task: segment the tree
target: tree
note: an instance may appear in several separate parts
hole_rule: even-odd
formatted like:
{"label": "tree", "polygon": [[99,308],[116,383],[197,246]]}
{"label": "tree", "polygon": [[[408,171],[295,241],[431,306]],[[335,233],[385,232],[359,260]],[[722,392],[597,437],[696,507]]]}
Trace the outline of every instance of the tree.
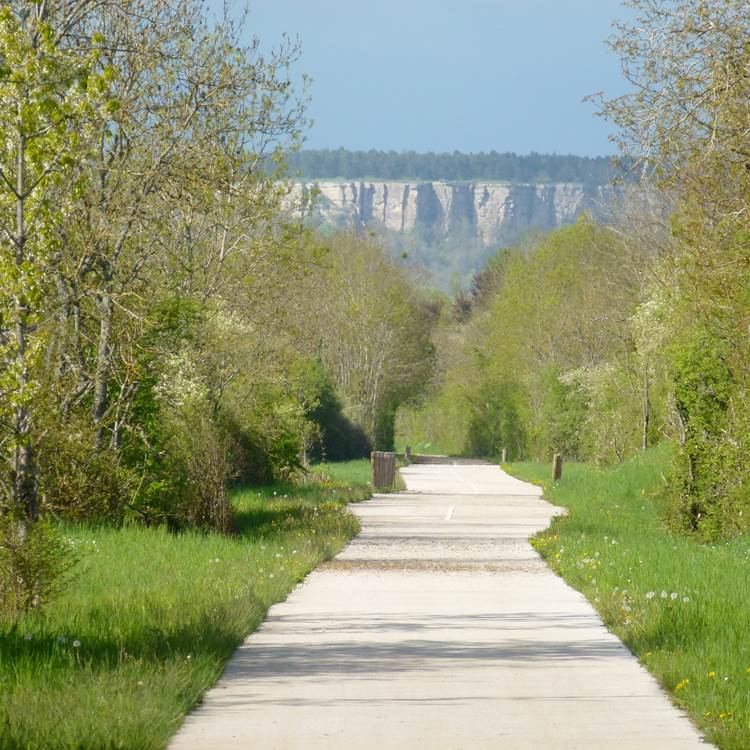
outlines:
{"label": "tree", "polygon": [[0,128],[4,136],[0,157],[0,212],[3,216],[0,240],[0,411],[3,457],[8,470],[2,476],[3,506],[33,522],[38,516],[36,433],[35,415],[40,385],[36,372],[46,341],[41,324],[45,312],[44,297],[49,291],[54,258],[62,249],[56,230],[71,214],[75,198],[87,187],[79,165],[92,154],[92,134],[112,76],[110,70],[97,70],[97,49],[85,54],[64,49],[58,43],[45,4],[23,3],[0,9]]}
{"label": "tree", "polygon": [[434,351],[430,338],[433,319],[428,305],[422,300],[408,281],[404,271],[385,259],[382,249],[374,240],[350,234],[337,234],[329,239],[329,267],[325,275],[311,282],[316,285],[322,284],[323,288],[307,295],[316,300],[307,323],[314,354],[326,365],[344,398],[345,412],[355,423],[361,425],[371,442],[379,449],[392,448],[395,415],[399,406],[419,397],[429,382],[434,362]]}
{"label": "tree", "polygon": [[750,446],[750,417],[745,396],[750,379],[747,339],[748,314],[747,291],[750,274],[747,247],[750,188],[750,152],[747,145],[750,54],[750,7],[740,0],[680,0],[669,4],[650,0],[632,0],[638,18],[631,24],[620,24],[613,44],[634,87],[630,94],[602,102],[602,113],[621,127],[618,140],[625,156],[635,161],[674,206],[671,222],[672,249],[658,268],[659,281],[646,305],[659,310],[654,331],[653,336],[664,342],[667,376],[681,448],[676,466],[675,492],[680,520],[689,529],[713,536],[743,528],[746,491],[750,477],[743,458]]}

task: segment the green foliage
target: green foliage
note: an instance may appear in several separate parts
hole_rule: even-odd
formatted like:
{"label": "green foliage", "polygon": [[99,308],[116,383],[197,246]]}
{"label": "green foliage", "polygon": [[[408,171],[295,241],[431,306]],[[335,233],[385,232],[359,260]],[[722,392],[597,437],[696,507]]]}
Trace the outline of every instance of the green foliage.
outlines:
{"label": "green foliage", "polygon": [[574,460],[585,453],[583,442],[585,435],[586,420],[589,412],[589,405],[586,393],[578,383],[563,379],[562,374],[553,366],[549,366],[541,375],[541,382],[545,395],[541,405],[539,417],[536,423],[538,429],[531,442],[536,443],[539,455],[549,458],[555,453],[560,453]]}
{"label": "green foliage", "polygon": [[417,401],[426,389],[434,369],[434,349],[431,338],[435,318],[430,299],[416,288],[402,269],[387,259],[381,245],[372,238],[349,233],[339,233],[326,238],[330,264],[323,278],[310,278],[307,294],[314,301],[313,314],[305,323],[311,344],[310,353],[322,362],[342,395],[343,411],[349,420],[362,429],[369,442],[379,451],[393,448],[395,418],[399,407]]}
{"label": "green foliage", "polygon": [[526,447],[526,438],[525,427],[519,414],[518,405],[522,397],[518,383],[512,382],[483,382],[476,391],[471,393],[467,404],[470,414],[463,453],[472,456],[497,457],[503,448],[507,448],[510,457],[523,457]]}
{"label": "green foliage", "polygon": [[[649,411],[646,429],[640,385],[652,370],[641,354],[631,318],[637,310],[642,287],[633,252],[613,232],[584,218],[573,226],[550,233],[512,250],[502,250],[476,280],[476,285],[459,319],[443,320],[445,334],[439,341],[440,372],[427,405],[402,420],[399,438],[404,443],[425,441],[452,446],[453,453],[494,456],[505,446],[514,457],[532,455],[544,461],[559,452],[569,458],[590,457],[602,462],[621,460],[642,447],[642,429],[649,430],[649,440],[663,429],[663,412]],[[448,411],[456,418],[440,421],[439,414]]]}
{"label": "green foliage", "polygon": [[293,367],[291,375],[299,394],[300,403],[303,407],[304,417],[309,427],[305,439],[309,446],[306,452],[310,460],[344,461],[369,454],[369,442],[363,430],[348,419],[343,412],[343,407],[334,382],[331,376],[319,359],[301,358]]}
{"label": "green foliage", "polygon": [[60,251],[60,239],[54,230],[71,212],[71,201],[63,195],[80,190],[84,182],[76,167],[91,154],[91,127],[106,99],[108,78],[96,70],[96,54],[62,48],[52,28],[29,2],[21,7],[3,6],[0,10],[0,131],[3,135],[0,151],[0,210],[4,217],[0,254],[0,513],[19,507],[33,520],[38,514],[36,479],[36,422],[42,384],[35,370],[41,363],[47,338],[41,325],[45,316],[45,294],[51,279],[50,266],[53,256]]}
{"label": "green foliage", "polygon": [[748,370],[748,210],[750,206],[750,174],[747,167],[748,76],[750,19],[744,0],[679,0],[663,5],[646,0],[631,0],[635,20],[621,24],[610,43],[635,87],[625,96],[601,101],[602,112],[621,128],[617,137],[625,157],[638,160],[644,174],[650,176],[654,193],[664,195],[670,207],[669,240],[653,269],[659,288],[651,291],[660,319],[650,330],[663,349],[652,354],[656,375],[665,381],[680,447],[674,486],[674,517],[679,526],[711,539],[745,530],[750,472],[746,459],[750,436],[747,402]]}
{"label": "green foliage", "polygon": [[673,518],[678,526],[711,539],[721,535],[745,530],[748,524],[744,516],[749,512],[748,491],[750,476],[745,466],[747,451],[750,446],[750,415],[744,403],[743,370],[732,366],[735,359],[730,343],[722,337],[721,332],[703,327],[685,331],[670,348],[668,358],[673,385],[675,406],[683,432],[677,463],[678,470],[673,487]]}
{"label": "green foliage", "polygon": [[522,479],[544,485],[548,501],[568,509],[569,515],[555,519],[550,528],[536,536],[532,543],[559,575],[588,598],[608,626],[639,658],[715,746],[724,750],[744,750],[750,743],[750,650],[745,636],[750,604],[744,593],[750,583],[748,568],[750,541],[746,533],[729,542],[702,544],[697,539],[670,532],[665,523],[669,490],[665,482],[672,468],[675,447],[667,442],[605,472],[591,465],[566,462],[561,482],[549,482],[550,464],[513,464],[510,472]]}
{"label": "green foliage", "polygon": [[47,520],[31,523],[23,516],[8,513],[0,515],[0,628],[7,623],[15,625],[23,615],[42,608],[67,580],[68,574],[76,559],[75,552],[58,529]]}

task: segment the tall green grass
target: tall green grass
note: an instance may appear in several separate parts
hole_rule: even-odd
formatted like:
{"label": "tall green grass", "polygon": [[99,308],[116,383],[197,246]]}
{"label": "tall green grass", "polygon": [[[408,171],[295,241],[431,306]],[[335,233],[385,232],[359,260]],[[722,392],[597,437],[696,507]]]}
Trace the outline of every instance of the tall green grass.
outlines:
{"label": "tall green grass", "polygon": [[14,627],[0,627],[0,747],[4,750],[102,750],[111,748],[141,750],[164,747],[186,713],[220,674],[225,662],[244,637],[258,625],[270,605],[282,599],[319,562],[336,554],[358,529],[357,519],[345,509],[346,501],[364,498],[368,490],[318,483],[301,486],[286,485],[237,491],[234,496],[238,531],[234,537],[196,533],[173,534],[163,529],[137,527],[120,529],[69,527],[65,530],[81,557],[73,584],[46,611],[27,616]]}
{"label": "tall green grass", "polygon": [[[372,468],[370,459],[356,459],[350,461],[330,463],[322,463],[314,467],[313,471],[326,479],[345,483],[357,487],[372,487]],[[395,483],[391,489],[378,489],[378,492],[396,492],[405,490],[406,486],[397,469]]]}
{"label": "tall green grass", "polygon": [[340,462],[318,464],[314,468],[314,472],[335,481],[342,482],[353,486],[362,487],[371,487],[372,470],[370,459],[363,458]]}
{"label": "tall green grass", "polygon": [[612,470],[602,472],[588,465],[566,464],[560,482],[550,482],[550,465],[510,464],[509,470],[520,478],[543,485],[547,499],[570,510],[568,517],[556,519],[548,530],[538,535],[532,542],[557,573],[591,600],[605,622],[628,646],[688,713],[711,741],[724,750],[747,750],[750,746],[750,538],[746,535],[721,544],[703,545],[688,537],[671,533],[665,525],[664,480],[670,461],[670,446],[663,445]]}

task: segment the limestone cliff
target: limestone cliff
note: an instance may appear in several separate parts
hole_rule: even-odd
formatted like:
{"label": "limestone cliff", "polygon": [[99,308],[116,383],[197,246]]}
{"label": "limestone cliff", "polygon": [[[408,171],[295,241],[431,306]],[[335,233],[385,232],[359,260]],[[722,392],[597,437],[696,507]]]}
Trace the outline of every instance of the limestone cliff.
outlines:
{"label": "limestone cliff", "polygon": [[573,221],[585,210],[595,211],[606,197],[607,188],[600,186],[588,187],[578,183],[527,184],[423,182],[419,183],[376,181],[318,181],[295,184],[293,192],[294,196],[316,195],[312,212],[318,222],[340,226],[380,226],[393,232],[405,234],[416,232],[430,241],[441,241],[456,235],[471,236],[486,247],[512,242],[531,229],[550,230]]}

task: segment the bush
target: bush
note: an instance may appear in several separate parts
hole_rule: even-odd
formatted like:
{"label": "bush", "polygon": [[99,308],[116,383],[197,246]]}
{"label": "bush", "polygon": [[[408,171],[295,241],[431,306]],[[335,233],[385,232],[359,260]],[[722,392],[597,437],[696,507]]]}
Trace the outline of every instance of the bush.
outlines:
{"label": "bush", "polygon": [[76,559],[72,546],[48,520],[31,522],[12,513],[0,514],[0,616],[13,622],[24,613],[42,606],[62,587]]}
{"label": "bush", "polygon": [[118,523],[123,520],[126,510],[122,500],[130,494],[135,478],[121,463],[116,452],[110,449],[94,450],[94,433],[89,422],[71,420],[63,425],[50,428],[40,442],[40,493],[44,508],[58,517],[73,521],[97,522],[106,521]]}

